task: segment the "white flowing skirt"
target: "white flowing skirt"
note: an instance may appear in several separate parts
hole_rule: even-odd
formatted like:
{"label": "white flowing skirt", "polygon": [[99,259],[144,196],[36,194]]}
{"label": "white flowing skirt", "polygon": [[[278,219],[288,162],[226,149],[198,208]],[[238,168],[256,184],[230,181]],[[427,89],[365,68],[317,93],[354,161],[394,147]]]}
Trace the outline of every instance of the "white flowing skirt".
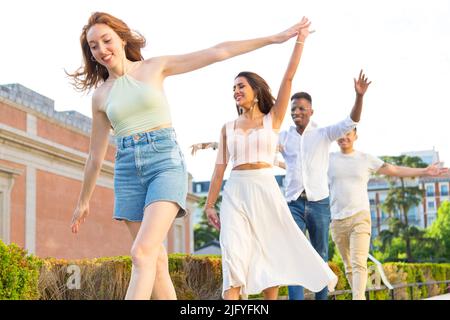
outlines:
{"label": "white flowing skirt", "polygon": [[222,255],[223,284],[222,295],[227,290],[233,287],[241,287],[240,294],[244,296],[251,294],[258,294],[268,287],[287,285],[301,285],[313,292],[317,292],[328,286],[329,291],[333,291],[338,279],[328,265],[315,250],[295,222],[274,176],[273,168],[253,170],[233,170],[224,188],[220,214],[221,227],[220,240]]}

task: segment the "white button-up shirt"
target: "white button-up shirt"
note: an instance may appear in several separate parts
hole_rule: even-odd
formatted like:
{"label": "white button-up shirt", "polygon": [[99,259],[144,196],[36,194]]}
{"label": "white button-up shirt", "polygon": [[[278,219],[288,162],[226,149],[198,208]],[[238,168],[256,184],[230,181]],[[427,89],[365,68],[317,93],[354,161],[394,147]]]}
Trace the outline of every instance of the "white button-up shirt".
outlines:
{"label": "white button-up shirt", "polygon": [[310,121],[302,135],[299,134],[295,126],[291,126],[289,130],[280,132],[279,139],[280,151],[285,161],[286,166],[285,189],[285,195],[287,202],[292,201],[297,199],[304,190],[309,201],[319,201],[329,196],[328,179],[327,174],[329,162],[329,150],[332,142],[338,139],[351,130],[356,127],[357,123],[348,116],[346,119],[328,127],[318,128],[316,124]]}

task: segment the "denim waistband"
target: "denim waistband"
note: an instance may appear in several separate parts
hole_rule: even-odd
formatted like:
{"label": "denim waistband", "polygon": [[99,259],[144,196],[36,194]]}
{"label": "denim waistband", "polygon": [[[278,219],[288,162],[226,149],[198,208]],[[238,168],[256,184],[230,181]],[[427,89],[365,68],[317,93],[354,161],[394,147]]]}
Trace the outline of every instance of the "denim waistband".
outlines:
{"label": "denim waistband", "polygon": [[174,128],[170,127],[171,128],[165,128],[152,131],[148,132],[142,132],[138,133],[128,136],[123,136],[115,137],[117,147],[122,149],[123,148],[131,147],[137,145],[147,144],[152,142],[152,141],[164,139],[176,139],[176,134]]}

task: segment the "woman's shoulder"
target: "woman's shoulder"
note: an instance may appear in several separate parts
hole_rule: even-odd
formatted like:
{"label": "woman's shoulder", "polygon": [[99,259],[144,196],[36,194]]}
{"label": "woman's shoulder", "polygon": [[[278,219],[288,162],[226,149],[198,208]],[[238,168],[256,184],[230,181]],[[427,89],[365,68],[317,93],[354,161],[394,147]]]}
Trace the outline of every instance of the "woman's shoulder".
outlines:
{"label": "woman's shoulder", "polygon": [[230,132],[230,130],[234,129],[235,124],[240,118],[239,116],[238,118],[226,122],[222,125],[221,132],[225,134],[228,132],[226,131]]}
{"label": "woman's shoulder", "polygon": [[145,82],[149,83],[153,85],[158,85],[161,89],[162,85],[162,80],[164,79],[163,74],[164,66],[165,66],[164,62],[163,57],[153,57],[147,59],[135,62],[136,64],[132,72],[133,72],[135,76]]}
{"label": "woman's shoulder", "polygon": [[228,121],[223,124],[221,129],[223,133],[224,132],[227,131],[228,127],[229,129],[231,124],[232,125],[233,124],[235,120],[231,120],[233,121]]}
{"label": "woman's shoulder", "polygon": [[157,56],[155,57],[151,57],[140,61],[140,65],[138,67],[146,71],[147,72],[149,72],[162,69],[164,66],[164,64],[167,59],[165,56]]}
{"label": "woman's shoulder", "polygon": [[106,80],[96,88],[94,90],[92,96],[92,105],[93,109],[96,109],[101,111],[105,111],[105,107],[107,98],[112,86],[113,81],[110,81]]}

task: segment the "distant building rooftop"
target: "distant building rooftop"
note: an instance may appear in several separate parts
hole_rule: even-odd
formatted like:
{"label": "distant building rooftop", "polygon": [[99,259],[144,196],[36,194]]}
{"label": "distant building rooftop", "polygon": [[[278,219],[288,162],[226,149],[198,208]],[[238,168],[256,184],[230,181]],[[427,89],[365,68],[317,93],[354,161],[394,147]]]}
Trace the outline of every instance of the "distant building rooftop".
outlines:
{"label": "distant building rooftop", "polygon": [[92,124],[92,119],[76,111],[55,111],[54,106],[54,100],[40,94],[20,84],[14,83],[16,84],[10,84],[0,85],[0,96],[21,105],[32,109],[38,112],[65,124],[76,128],[90,135]]}

